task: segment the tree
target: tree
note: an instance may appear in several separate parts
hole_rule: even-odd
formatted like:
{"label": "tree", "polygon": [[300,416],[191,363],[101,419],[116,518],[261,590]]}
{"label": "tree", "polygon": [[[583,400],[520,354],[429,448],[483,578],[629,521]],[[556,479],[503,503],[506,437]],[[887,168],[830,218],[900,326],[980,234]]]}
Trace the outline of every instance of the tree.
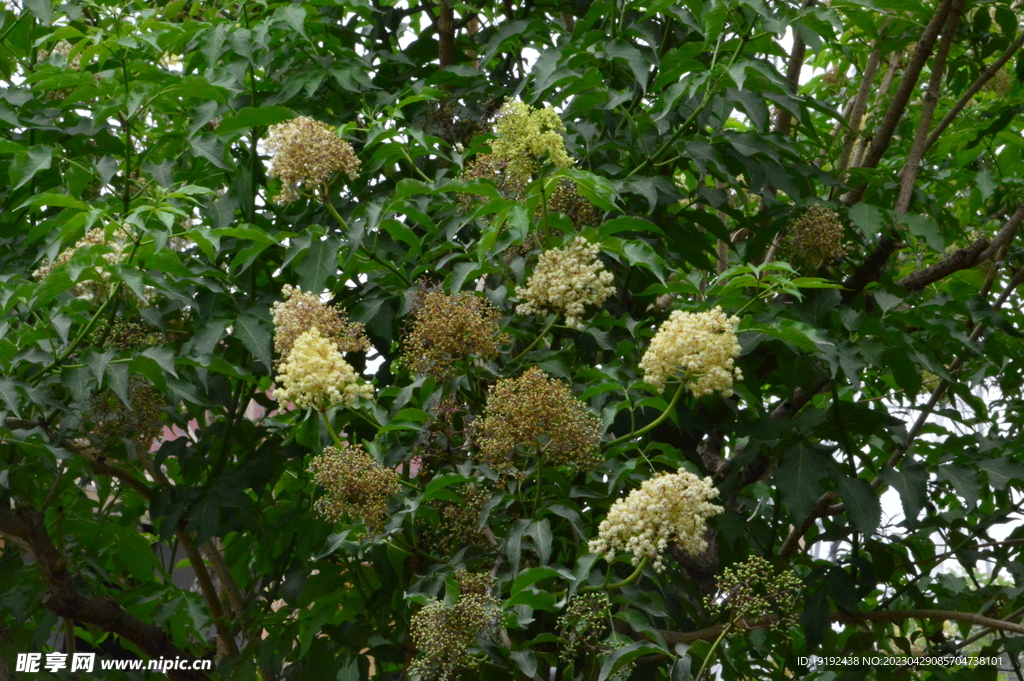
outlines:
{"label": "tree", "polygon": [[[0,12],[0,163],[11,182],[0,190],[0,632],[0,678],[23,652],[100,651],[100,658],[213,659],[214,672],[171,668],[170,678],[279,679],[646,679],[729,678],[891,678],[893,665],[808,664],[810,654],[997,656],[1018,679],[1024,598],[1019,591],[1022,384],[1019,225],[1024,218],[1021,119],[1024,35],[1014,3],[695,0],[685,3],[584,0],[575,3],[119,2],[20,0]],[[993,664],[904,665],[909,678],[997,678]]]}

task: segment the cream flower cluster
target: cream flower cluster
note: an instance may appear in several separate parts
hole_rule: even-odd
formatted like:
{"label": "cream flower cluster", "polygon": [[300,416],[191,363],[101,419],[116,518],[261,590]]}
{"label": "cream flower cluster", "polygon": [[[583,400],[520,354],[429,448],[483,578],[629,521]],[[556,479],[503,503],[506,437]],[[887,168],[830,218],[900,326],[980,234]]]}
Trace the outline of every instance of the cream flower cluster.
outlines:
{"label": "cream flower cluster", "polygon": [[561,133],[565,128],[557,113],[550,107],[538,109],[521,102],[509,101],[500,110],[495,126],[496,139],[491,143],[492,155],[496,160],[507,162],[506,173],[514,183],[527,183],[532,174],[539,170],[539,164],[547,158],[554,166],[563,167],[574,165],[574,161],[568,155]]}
{"label": "cream flower cluster", "polygon": [[299,408],[325,409],[343,402],[348,407],[352,407],[360,397],[373,398],[373,386],[361,382],[357,373],[343,358],[335,340],[322,336],[317,328],[313,327],[296,339],[286,359],[281,363],[278,373],[279,386],[274,389],[274,398],[279,402],[291,401]]}
{"label": "cream flower cluster", "polygon": [[565,314],[567,327],[583,329],[582,318],[586,304],[600,306],[615,290],[612,285],[613,275],[605,269],[603,263],[597,258],[600,248],[598,244],[592,244],[582,237],[577,237],[569,246],[545,251],[541,256],[526,286],[516,288],[516,296],[523,300],[516,308],[518,314],[536,314],[546,307]]}
{"label": "cream flower cluster", "polygon": [[633,553],[632,564],[637,565],[643,557],[651,560],[654,570],[663,571],[663,555],[670,543],[677,542],[685,552],[696,555],[708,548],[704,536],[707,519],[722,512],[723,508],[710,502],[718,493],[710,478],[701,478],[681,470],[674,474],[664,473],[649,479],[625,498],[616,501],[599,527],[599,537],[589,542],[589,552],[602,555],[611,562],[616,551]]}
{"label": "cream flower cluster", "polygon": [[300,198],[299,186],[313,190],[330,184],[338,173],[344,173],[354,180],[360,167],[360,162],[350,144],[338,137],[335,128],[309,117],[301,116],[288,121],[270,126],[265,148],[274,153],[267,176],[280,178],[283,188],[273,201],[281,206]]}
{"label": "cream flower cluster", "polygon": [[742,351],[735,335],[740,318],[726,315],[717,305],[712,311],[693,313],[674,311],[657,332],[638,366],[644,371],[644,380],[663,392],[667,381],[682,371],[687,388],[696,398],[719,390],[724,397],[731,397],[733,381],[743,379],[739,368],[734,367],[734,360]]}

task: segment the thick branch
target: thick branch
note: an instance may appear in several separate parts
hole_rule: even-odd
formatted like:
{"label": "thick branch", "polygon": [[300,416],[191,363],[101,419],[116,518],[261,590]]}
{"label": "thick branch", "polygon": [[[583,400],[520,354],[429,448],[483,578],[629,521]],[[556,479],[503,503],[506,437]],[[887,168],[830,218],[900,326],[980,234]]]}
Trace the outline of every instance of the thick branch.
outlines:
{"label": "thick branch", "polygon": [[455,36],[454,15],[451,0],[439,0],[437,26],[438,33],[439,65],[442,69],[455,63]]}
{"label": "thick branch", "polygon": [[963,12],[964,0],[954,0],[953,7],[943,31],[942,39],[937,49],[921,110],[921,114],[909,155],[903,169],[901,185],[895,206],[896,213],[906,213],[910,205],[915,184],[926,147],[928,132],[931,126],[933,114],[938,102],[938,93],[940,89],[950,48]]}
{"label": "thick branch", "polygon": [[913,273],[896,282],[908,291],[917,291],[957,271],[973,267],[993,257],[1014,238],[1024,218],[1024,203],[1022,203],[990,243],[986,238],[980,238],[964,249],[959,249],[943,260]]}
{"label": "thick branch", "polygon": [[[954,0],[942,0],[931,20],[924,30],[910,59],[891,102],[860,165],[866,168],[875,168],[889,146],[897,126],[905,111],[923,69],[934,48],[940,32],[953,8]],[[852,191],[845,201],[846,205],[852,205],[860,201],[865,191],[863,186]]]}
{"label": "thick branch", "polygon": [[[125,610],[114,599],[86,596],[76,592],[74,575],[68,570],[66,559],[53,543],[46,529],[43,515],[31,507],[21,506],[13,511],[0,506],[0,533],[19,539],[27,545],[35,558],[47,589],[42,605],[58,616],[97,626],[103,630],[112,632],[135,644],[146,654],[154,658],[177,658],[194,659],[190,654],[177,648],[163,629],[142,621]],[[188,681],[210,678],[202,671],[168,670],[169,678]]]}
{"label": "thick branch", "polygon": [[882,36],[877,40],[874,48],[870,54],[862,76],[862,82],[854,99],[848,121],[849,130],[847,142],[845,146],[838,165],[838,171],[846,171],[867,107],[867,103],[881,59],[881,48]]}

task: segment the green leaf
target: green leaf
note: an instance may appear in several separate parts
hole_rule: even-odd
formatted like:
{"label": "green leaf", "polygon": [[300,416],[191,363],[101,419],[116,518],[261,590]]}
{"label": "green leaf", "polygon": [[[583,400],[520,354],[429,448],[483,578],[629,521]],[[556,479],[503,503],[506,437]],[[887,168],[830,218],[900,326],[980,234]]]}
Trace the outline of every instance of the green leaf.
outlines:
{"label": "green leaf", "polygon": [[665,652],[653,644],[646,642],[636,642],[617,649],[607,656],[603,661],[597,681],[606,681],[614,674],[636,659],[645,655],[654,654],[661,654]]}
{"label": "green leaf", "polygon": [[881,506],[880,501],[868,483],[862,479],[843,476],[838,480],[838,491],[846,507],[846,512],[856,529],[867,537],[871,536],[878,527],[881,517]]}
{"label": "green leaf", "polygon": [[67,194],[43,193],[34,196],[22,204],[18,209],[28,206],[48,206],[70,208],[74,208],[78,210],[89,210],[91,206]]}
{"label": "green leaf", "polygon": [[873,239],[885,228],[886,222],[886,217],[882,210],[874,206],[862,202],[854,205],[849,211],[848,215],[852,223],[861,230],[864,235],[869,239]]}
{"label": "green leaf", "polygon": [[831,459],[808,446],[801,444],[790,449],[783,455],[781,464],[773,476],[784,502],[790,509],[793,521],[798,524],[811,515],[814,505],[826,490],[825,483],[832,471],[834,465]]}
{"label": "green leaf", "polygon": [[919,465],[904,465],[902,469],[898,471],[890,468],[883,469],[881,475],[885,482],[895,489],[900,496],[908,525],[913,525],[925,504],[927,499],[927,486],[928,474],[926,469]]}
{"label": "green leaf", "polygon": [[284,106],[267,106],[265,107],[244,107],[234,114],[223,118],[216,130],[217,135],[223,135],[237,130],[258,127],[265,127],[296,118],[296,112]]}
{"label": "green leaf", "polygon": [[299,282],[302,289],[309,292],[318,293],[323,292],[328,277],[335,275],[338,270],[338,254],[341,244],[339,238],[332,237],[322,240],[313,240],[308,249],[305,257],[299,267]]}
{"label": "green leaf", "polygon": [[989,485],[1000,490],[1006,489],[1007,485],[1013,481],[1024,482],[1024,463],[1005,457],[980,461],[977,466],[987,472]]}
{"label": "green leaf", "polygon": [[977,472],[958,465],[944,465],[939,467],[937,476],[940,481],[946,481],[951,483],[956,491],[967,503],[968,508],[972,508],[977,504],[979,497],[979,486]]}
{"label": "green leaf", "polygon": [[929,217],[921,215],[904,214],[899,216],[899,220],[905,225],[913,235],[924,238],[930,248],[936,251],[943,252],[945,248],[945,242],[938,224]]}
{"label": "green leaf", "polygon": [[52,147],[42,146],[34,146],[23,156],[19,154],[16,158],[17,162],[10,165],[9,175],[13,183],[12,190],[20,188],[32,180],[36,174],[51,167],[53,151]]}
{"label": "green leaf", "polygon": [[272,336],[267,324],[263,319],[252,314],[247,313],[240,316],[236,321],[233,327],[234,332],[246,347],[269,371],[272,367]]}

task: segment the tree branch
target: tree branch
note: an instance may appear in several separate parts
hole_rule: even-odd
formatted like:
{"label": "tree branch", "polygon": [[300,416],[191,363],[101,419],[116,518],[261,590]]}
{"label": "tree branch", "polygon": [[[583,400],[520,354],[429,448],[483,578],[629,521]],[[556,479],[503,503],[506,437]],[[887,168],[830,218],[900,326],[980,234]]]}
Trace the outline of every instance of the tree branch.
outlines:
{"label": "tree branch", "polygon": [[[143,652],[153,658],[182,658],[191,660],[195,658],[175,645],[163,629],[143,621],[126,611],[113,598],[98,598],[79,594],[75,588],[76,579],[68,568],[66,559],[53,543],[46,529],[43,515],[31,506],[20,506],[12,511],[0,505],[0,533],[20,540],[28,546],[46,584],[46,594],[43,600],[43,606],[58,616],[97,626],[103,630],[115,633],[139,647]],[[169,678],[182,681],[191,681],[210,678],[202,671],[168,670]]]}
{"label": "tree branch", "polygon": [[921,110],[921,114],[909,155],[903,168],[900,189],[894,208],[897,213],[906,213],[910,205],[914,188],[926,147],[928,132],[931,126],[933,114],[938,102],[938,93],[940,89],[950,48],[963,12],[965,0],[954,0],[952,10],[949,15],[936,53]]}
{"label": "tree branch", "polygon": [[[922,34],[889,106],[860,165],[865,168],[875,168],[889,146],[897,126],[905,111],[923,69],[934,48],[940,32],[953,8],[954,0],[942,0]],[[851,191],[844,201],[849,207],[862,199],[866,188],[862,186]]]}
{"label": "tree branch", "polygon": [[1000,57],[982,72],[978,78],[959,99],[930,134],[925,144],[925,151],[929,150],[960,112],[982,88],[1013,56],[1024,44],[1024,32],[1004,51]]}
{"label": "tree branch", "polygon": [[1021,203],[1016,211],[990,242],[985,238],[980,238],[964,249],[960,249],[941,261],[910,274],[897,282],[902,287],[908,291],[917,291],[957,271],[973,267],[993,257],[1014,238],[1024,218],[1024,203]]}

